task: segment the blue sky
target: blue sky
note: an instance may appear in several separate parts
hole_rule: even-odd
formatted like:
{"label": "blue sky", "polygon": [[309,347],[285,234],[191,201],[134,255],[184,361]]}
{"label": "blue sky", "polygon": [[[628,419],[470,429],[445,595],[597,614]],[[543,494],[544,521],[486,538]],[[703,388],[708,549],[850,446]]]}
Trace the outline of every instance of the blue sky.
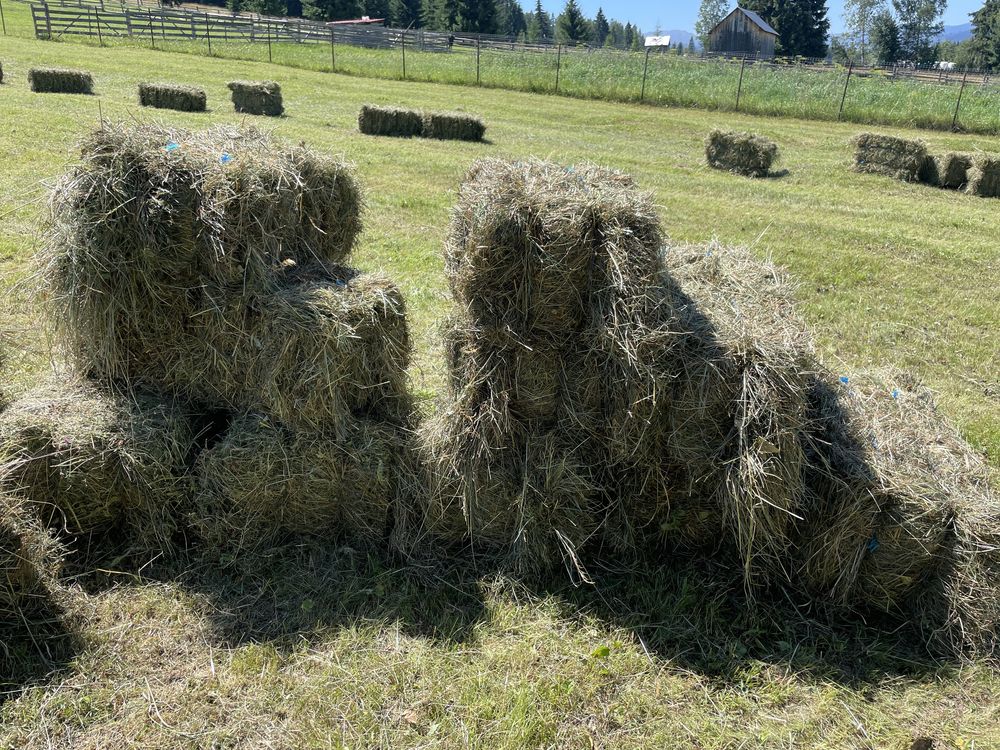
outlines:
{"label": "blue sky", "polygon": [[[605,14],[610,18],[618,18],[623,21],[630,20],[638,24],[643,31],[651,33],[658,24],[664,29],[680,29],[693,31],[701,0],[628,0],[624,2],[614,2],[610,0],[577,0],[588,16],[593,17],[599,7],[603,7]],[[945,24],[954,25],[969,22],[968,14],[982,7],[984,0],[950,0],[944,18]],[[843,30],[842,0],[830,0],[829,5],[832,32],[837,33]],[[561,12],[565,0],[542,0],[546,9],[556,13]],[[522,0],[522,6],[526,8],[535,6],[533,0]]]}

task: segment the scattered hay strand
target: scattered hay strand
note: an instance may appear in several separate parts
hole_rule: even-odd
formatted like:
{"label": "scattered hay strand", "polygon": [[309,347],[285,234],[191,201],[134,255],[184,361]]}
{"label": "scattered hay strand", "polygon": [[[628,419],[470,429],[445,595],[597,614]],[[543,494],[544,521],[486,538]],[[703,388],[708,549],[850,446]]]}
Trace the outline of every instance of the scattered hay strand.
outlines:
{"label": "scattered hay strand", "polygon": [[925,167],[927,156],[926,144],[921,141],[913,141],[875,133],[861,133],[852,140],[855,147],[854,168],[856,172],[886,175],[902,181],[915,182],[919,180],[921,171]]}
{"label": "scattered hay strand", "polygon": [[[802,502],[804,457],[800,441],[807,426],[806,382],[814,366],[811,341],[794,307],[792,288],[785,274],[769,263],[758,261],[746,251],[712,246],[704,247],[669,247],[664,254],[665,282],[674,297],[681,339],[675,351],[681,368],[666,416],[668,432],[666,452],[675,491],[670,509],[699,523],[720,518],[738,554],[749,582],[760,575],[783,576],[788,551],[792,544],[798,508]],[[706,533],[697,526],[687,537],[701,539]],[[676,520],[667,519],[666,524],[678,532]]]}
{"label": "scattered hay strand", "polygon": [[52,68],[33,68],[29,70],[28,79],[31,90],[37,93],[50,93],[93,94],[93,76],[88,72],[70,69]]}
{"label": "scattered hay strand", "polygon": [[358,124],[361,134],[402,137],[415,137],[423,135],[424,119],[419,111],[395,107],[388,107],[364,104],[359,113]]}
{"label": "scattered hay strand", "polygon": [[62,562],[62,550],[56,541],[39,522],[23,500],[9,494],[0,494],[0,623],[12,622],[20,624],[33,613],[46,608],[49,600],[49,588],[56,579]]}
{"label": "scattered hay strand", "polygon": [[235,546],[246,552],[276,541],[283,532],[327,536],[345,532],[355,539],[378,542],[383,540],[399,503],[412,484],[413,468],[405,431],[363,419],[355,420],[340,440],[321,433],[291,431],[267,417],[251,413],[235,419],[219,441],[200,456],[196,468],[198,491],[192,525],[209,545],[230,549]]}
{"label": "scattered hay strand", "polygon": [[460,112],[429,112],[423,114],[422,135],[427,138],[473,141],[480,141],[484,139],[486,127],[484,122],[478,117]]}
{"label": "scattered hay strand", "polygon": [[706,158],[710,167],[750,177],[761,178],[768,175],[772,166],[779,156],[778,146],[771,140],[755,134],[744,132],[726,132],[719,130],[712,130],[706,141]]}
{"label": "scattered hay strand", "polygon": [[191,86],[167,83],[148,83],[144,82],[139,84],[138,90],[140,105],[149,107],[189,112],[206,112],[207,96],[203,89]]}
{"label": "scattered hay strand", "polygon": [[967,185],[967,193],[981,197],[1000,197],[1000,157],[984,155],[978,155],[974,159],[967,173],[968,180]]}
{"label": "scattered hay strand", "polygon": [[54,379],[17,399],[0,417],[0,463],[4,490],[21,493],[35,507],[46,525],[73,533],[102,532],[114,527],[126,527],[132,540],[140,540],[154,549],[169,548],[176,512],[185,499],[185,464],[194,446],[194,427],[185,410],[177,404],[144,394],[114,395],[84,380]]}
{"label": "scattered hay strand", "polygon": [[235,111],[239,113],[277,117],[284,113],[283,103],[280,85],[273,81],[253,81],[237,80],[228,83]]}

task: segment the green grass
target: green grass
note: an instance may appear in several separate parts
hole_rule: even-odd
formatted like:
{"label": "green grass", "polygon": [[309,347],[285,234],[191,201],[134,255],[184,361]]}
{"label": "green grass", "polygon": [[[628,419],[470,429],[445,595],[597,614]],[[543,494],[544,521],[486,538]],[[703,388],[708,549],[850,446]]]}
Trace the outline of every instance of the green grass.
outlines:
{"label": "green grass", "polygon": [[[553,93],[559,67],[559,93],[567,96],[624,102],[644,101],[654,105],[693,107],[726,111],[735,109],[741,66],[735,62],[697,62],[678,55],[651,54],[643,90],[644,55],[610,50],[589,52],[567,48],[558,58],[555,50],[547,53],[482,50],[478,71],[481,86],[521,91]],[[750,114],[787,116],[823,120],[841,119],[854,123],[951,130],[959,91],[959,86],[915,81],[893,81],[882,75],[852,78],[842,115],[840,111],[847,69],[820,71],[791,67],[783,68],[749,66],[745,71],[739,110]],[[210,47],[213,57],[251,61],[271,61],[281,65],[326,72],[336,65],[337,73],[394,80],[403,79],[403,50],[372,50],[335,44],[335,61],[327,44],[315,44],[230,42],[215,37]],[[406,80],[473,85],[477,83],[476,50],[456,48],[453,53],[421,52],[412,46],[406,50]],[[1000,85],[976,85],[965,88],[958,125],[969,133],[1000,134]],[[138,33],[134,38],[104,37],[105,45],[143,47],[208,56],[209,43],[156,39],[152,38]],[[27,4],[15,2],[8,11],[11,33],[32,37],[33,29]],[[64,37],[75,44],[98,45],[98,38]]]}
{"label": "green grass", "polygon": [[[75,601],[85,640],[64,658],[38,660],[31,685],[0,706],[0,747],[371,747],[906,748],[915,735],[933,736],[945,748],[985,748],[1000,745],[1000,675],[988,666],[936,664],[907,646],[902,635],[853,625],[832,628],[776,603],[751,620],[736,584],[704,564],[643,571],[592,571],[598,584],[577,589],[559,582],[531,589],[462,568],[415,570],[341,543],[292,547],[247,570],[191,561],[180,570],[135,567],[107,559],[80,573]],[[406,295],[417,347],[413,384],[428,403],[443,383],[443,366],[434,331],[449,309],[440,251],[457,186],[474,159],[488,155],[535,155],[568,163],[590,160],[627,170],[655,194],[671,239],[745,244],[785,265],[800,282],[799,300],[824,355],[843,375],[870,364],[893,364],[915,371],[939,392],[945,413],[1000,467],[1000,341],[995,230],[998,202],[851,173],[849,140],[857,126],[596,102],[423,83],[383,81],[131,48],[107,49],[7,37],[0,50],[6,81],[0,88],[0,258],[13,306],[3,324],[21,328],[20,341],[32,351],[17,374],[23,384],[44,364],[36,304],[23,286],[44,223],[46,187],[75,160],[74,143],[103,116],[113,121],[155,121],[195,127],[244,120],[233,113],[225,83],[236,78],[272,78],[282,83],[288,116],[280,119],[246,118],[286,138],[350,157],[368,191],[368,212],[355,263],[392,274]],[[488,122],[488,144],[371,138],[356,132],[357,111],[367,101],[431,109],[467,108]],[[788,176],[753,182],[704,167],[703,138],[714,126],[755,130],[780,143]],[[137,106],[137,82],[150,79],[200,85],[209,92],[207,115],[143,110]],[[36,95],[27,90],[26,71],[32,65],[78,66],[94,73],[98,96]],[[934,150],[999,150],[994,137],[930,134]]]}

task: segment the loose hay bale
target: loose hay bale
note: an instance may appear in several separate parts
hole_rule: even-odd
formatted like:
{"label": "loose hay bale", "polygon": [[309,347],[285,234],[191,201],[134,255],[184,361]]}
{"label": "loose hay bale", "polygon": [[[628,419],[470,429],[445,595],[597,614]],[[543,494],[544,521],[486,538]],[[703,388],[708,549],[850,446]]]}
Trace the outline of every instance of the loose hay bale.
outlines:
{"label": "loose hay bale", "polygon": [[195,441],[194,425],[181,405],[146,394],[114,395],[86,381],[68,379],[49,382],[19,398],[0,417],[0,461],[3,489],[20,493],[36,508],[47,525],[74,533],[102,532],[114,527],[126,527],[132,540],[138,539],[154,548],[168,548],[176,514],[185,497],[185,465]]}
{"label": "loose hay bale", "polygon": [[919,180],[921,172],[925,165],[927,154],[926,144],[921,141],[914,141],[873,133],[861,133],[853,139],[855,145],[854,168],[856,172],[886,175],[903,181],[914,182]]}
{"label": "loose hay bale", "polygon": [[995,552],[1000,548],[1000,516],[987,465],[937,412],[931,394],[911,377],[895,371],[853,374],[845,385],[827,374],[813,384],[813,412],[817,427],[809,439],[810,484],[815,495],[803,506],[802,565],[799,577],[810,591],[828,599],[866,609],[899,614],[935,624],[950,639],[960,631],[975,631],[977,641],[1000,621],[988,606],[977,611],[962,599],[961,588],[978,587],[995,598],[1000,588],[1000,566],[996,566]]}
{"label": "loose hay bale", "polygon": [[62,550],[50,534],[46,531],[23,501],[9,494],[0,494],[0,626],[9,620],[19,625],[34,612],[46,607],[49,597],[49,587],[56,580],[62,559]]}
{"label": "loose hay bale", "polygon": [[[803,493],[803,433],[806,428],[806,382],[814,366],[810,339],[796,311],[788,278],[771,264],[758,261],[747,252],[715,246],[689,248],[669,247],[664,254],[665,285],[672,289],[680,319],[677,325],[681,340],[675,353],[682,368],[665,415],[668,433],[666,453],[675,492],[671,506],[701,524],[716,517],[722,520],[750,580],[762,573],[782,577]],[[692,535],[699,539],[705,533],[697,527]],[[668,517],[666,526],[676,526]]]}
{"label": "loose hay bale", "polygon": [[969,180],[968,174],[974,163],[974,158],[971,154],[949,153],[936,159],[939,180],[938,184],[943,188],[959,190],[965,188]]}
{"label": "loose hay bale", "polygon": [[429,112],[423,114],[422,136],[429,138],[474,141],[480,141],[484,138],[486,127],[482,120],[478,117],[460,112]]}
{"label": "loose hay bale", "polygon": [[364,134],[403,137],[413,137],[423,135],[424,119],[419,111],[393,107],[387,107],[365,104],[359,112],[358,124],[360,132]]}
{"label": "loose hay bale", "polygon": [[231,91],[235,112],[276,117],[282,115],[284,111],[280,85],[273,81],[245,81],[239,80],[229,82],[228,87]]}
{"label": "loose hay bale", "polygon": [[981,197],[1000,197],[1000,158],[986,155],[977,155],[973,161],[968,171],[967,193]]}
{"label": "loose hay bale", "polygon": [[710,167],[756,178],[766,177],[780,153],[777,144],[762,136],[744,132],[727,132],[713,129],[706,141],[706,157]]}
{"label": "loose hay bale", "polygon": [[513,162],[487,158],[476,163],[461,187],[445,249],[446,273],[457,302],[477,324],[511,329],[515,334],[566,339],[607,311],[620,297],[652,284],[657,272],[656,254],[661,238],[655,207],[649,194],[639,191],[630,175],[590,165],[565,167],[536,160]]}
{"label": "loose hay bale", "polygon": [[328,536],[342,532],[365,541],[383,541],[394,512],[412,483],[412,462],[405,432],[365,419],[356,420],[342,438],[305,431],[292,431],[272,419],[256,414],[246,414],[233,421],[218,443],[200,455],[196,469],[198,489],[192,525],[211,546],[251,549],[273,542],[283,532]]}
{"label": "loose hay bale", "polygon": [[31,90],[38,93],[54,93],[93,94],[93,76],[88,72],[78,70],[54,68],[33,68],[29,70],[28,79]]}
{"label": "loose hay bale", "polygon": [[190,112],[202,112],[206,111],[207,96],[204,90],[197,87],[166,83],[143,83],[139,84],[138,90],[140,105],[144,106]]}

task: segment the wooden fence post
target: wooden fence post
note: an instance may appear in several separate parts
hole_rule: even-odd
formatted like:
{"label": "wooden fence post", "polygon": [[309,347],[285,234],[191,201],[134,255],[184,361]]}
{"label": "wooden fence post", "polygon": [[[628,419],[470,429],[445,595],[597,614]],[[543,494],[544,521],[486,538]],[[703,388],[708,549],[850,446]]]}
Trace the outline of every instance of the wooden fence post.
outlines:
{"label": "wooden fence post", "polygon": [[739,112],[739,106],[741,98],[742,88],[747,55],[744,53],[741,64],[738,87],[735,106],[735,111]]}
{"label": "wooden fence post", "polygon": [[645,51],[643,75],[641,89],[640,102],[644,102],[645,91],[647,78],[649,57],[651,48],[647,47]]}
{"label": "wooden fence post", "polygon": [[964,72],[959,95],[957,100],[951,130],[955,131],[957,127],[959,112],[963,94],[966,84],[968,72],[967,66]]}
{"label": "wooden fence post", "polygon": [[838,122],[842,117],[842,116],[846,100],[846,97],[851,76],[853,69],[853,60],[851,60],[849,64],[849,68],[845,83],[845,84],[838,114]]}

